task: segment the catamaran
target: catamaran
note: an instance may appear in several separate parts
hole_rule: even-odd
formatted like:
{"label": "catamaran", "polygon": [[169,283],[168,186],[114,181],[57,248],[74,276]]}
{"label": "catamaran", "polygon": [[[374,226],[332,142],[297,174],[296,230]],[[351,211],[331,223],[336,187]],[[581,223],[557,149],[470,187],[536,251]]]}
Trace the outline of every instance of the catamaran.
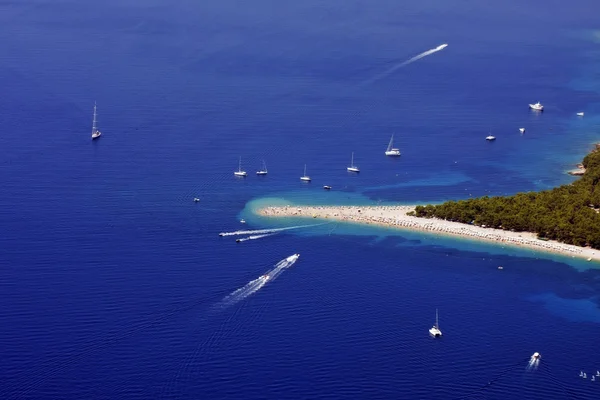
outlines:
{"label": "catamaran", "polygon": [[101,136],[101,132],[97,129],[97,110],[96,101],[94,105],[93,118],[93,124],[91,137],[93,141]]}
{"label": "catamaran", "polygon": [[385,150],[385,155],[388,156],[400,156],[401,154],[400,150],[397,148],[393,148],[393,143],[394,135],[392,135],[386,151]]}
{"label": "catamaran", "polygon": [[442,336],[442,333],[440,329],[439,330],[438,311],[436,308],[436,322],[434,326],[429,330],[430,335],[437,338]]}
{"label": "catamaran", "polygon": [[234,174],[235,176],[242,177],[246,177],[247,175],[246,171],[243,171],[241,167],[241,156],[239,159],[239,166],[238,171],[235,171]]}
{"label": "catamaran", "polygon": [[267,175],[268,172],[265,161],[263,159],[263,165],[262,169],[256,172],[257,175]]}
{"label": "catamaran", "polygon": [[348,168],[347,166],[347,171],[352,172],[356,172],[356,173],[360,172],[359,168],[358,167],[354,165],[353,160],[354,152],[352,152],[351,160],[351,164]]}
{"label": "catamaran", "polygon": [[306,170],[306,163],[304,166],[304,172],[303,176],[300,177],[301,182],[302,181],[309,182],[311,181],[311,179],[308,175],[307,177]]}
{"label": "catamaran", "polygon": [[542,104],[538,101],[537,103],[533,104],[529,104],[530,109],[538,111],[543,111],[544,108]]}

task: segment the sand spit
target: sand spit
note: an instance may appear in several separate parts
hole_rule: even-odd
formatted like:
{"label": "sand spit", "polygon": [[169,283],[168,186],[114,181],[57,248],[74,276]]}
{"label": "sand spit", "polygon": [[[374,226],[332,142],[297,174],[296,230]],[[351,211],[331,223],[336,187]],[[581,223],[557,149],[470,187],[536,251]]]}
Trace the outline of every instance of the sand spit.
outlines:
{"label": "sand spit", "polygon": [[436,234],[460,236],[473,239],[501,243],[505,245],[517,246],[536,250],[556,253],[586,259],[590,261],[600,261],[600,250],[538,239],[536,234],[528,232],[514,232],[436,219],[419,218],[407,215],[408,211],[413,211],[416,206],[290,206],[265,207],[258,210],[258,214],[267,217],[301,217],[333,220],[412,230],[425,231]]}

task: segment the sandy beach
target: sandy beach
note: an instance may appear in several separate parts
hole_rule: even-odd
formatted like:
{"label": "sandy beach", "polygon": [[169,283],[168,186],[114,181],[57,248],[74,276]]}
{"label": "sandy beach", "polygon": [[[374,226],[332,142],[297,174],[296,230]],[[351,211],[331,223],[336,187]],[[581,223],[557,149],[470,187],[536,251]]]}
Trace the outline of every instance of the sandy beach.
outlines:
{"label": "sandy beach", "polygon": [[407,215],[409,211],[414,211],[415,206],[300,206],[291,205],[287,206],[265,207],[258,210],[258,214],[267,217],[303,217],[341,221],[412,230],[424,231],[435,234],[460,236],[472,239],[500,243],[504,245],[524,247],[536,250],[556,253],[585,259],[589,261],[600,261],[600,250],[565,244],[554,241],[547,241],[538,239],[536,234],[528,232],[514,232],[477,226],[437,219],[420,218]]}

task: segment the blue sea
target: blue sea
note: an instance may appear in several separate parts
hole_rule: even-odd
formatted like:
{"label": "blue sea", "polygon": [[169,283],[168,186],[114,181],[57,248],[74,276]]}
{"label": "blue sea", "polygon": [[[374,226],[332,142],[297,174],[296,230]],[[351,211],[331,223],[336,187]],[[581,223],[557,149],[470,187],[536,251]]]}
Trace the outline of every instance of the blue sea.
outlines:
{"label": "blue sea", "polygon": [[[553,255],[418,233],[304,220],[259,218],[253,211],[264,204],[414,204],[547,189],[574,181],[567,174],[600,139],[600,29],[597,0],[556,1],[328,0],[282,1],[186,0],[24,0],[0,2],[0,299],[0,399],[546,399],[600,399],[600,351],[600,267],[596,264]],[[306,226],[239,243],[218,233]],[[395,160],[383,155],[392,133],[403,155]],[[101,139],[90,141],[94,101],[97,105]],[[443,338],[428,337],[438,309]],[[403,62],[445,43],[449,47],[402,66]],[[352,152],[361,172],[350,176],[346,171]],[[240,156],[248,178],[234,178]],[[527,104],[542,101],[544,113],[529,112]],[[534,351],[542,355],[538,368],[527,366]],[[296,252],[302,256],[288,268],[282,261]],[[264,158],[270,174],[256,177]],[[300,183],[305,163],[311,184]],[[491,143],[483,139],[491,132],[498,139]],[[266,284],[259,276],[273,274]]]}

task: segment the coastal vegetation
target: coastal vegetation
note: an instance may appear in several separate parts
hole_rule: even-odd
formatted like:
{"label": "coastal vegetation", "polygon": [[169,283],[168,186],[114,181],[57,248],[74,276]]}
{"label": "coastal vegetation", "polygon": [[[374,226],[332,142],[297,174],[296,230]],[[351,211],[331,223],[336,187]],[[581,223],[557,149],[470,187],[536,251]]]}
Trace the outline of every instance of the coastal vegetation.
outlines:
{"label": "coastal vegetation", "polygon": [[450,201],[437,205],[417,206],[410,215],[427,218],[435,218],[519,232],[524,231],[536,233],[540,239],[556,240],[564,243],[600,249],[600,144],[585,157],[582,163],[585,170],[580,180],[547,191],[521,193],[511,196],[485,197],[456,201]]}

